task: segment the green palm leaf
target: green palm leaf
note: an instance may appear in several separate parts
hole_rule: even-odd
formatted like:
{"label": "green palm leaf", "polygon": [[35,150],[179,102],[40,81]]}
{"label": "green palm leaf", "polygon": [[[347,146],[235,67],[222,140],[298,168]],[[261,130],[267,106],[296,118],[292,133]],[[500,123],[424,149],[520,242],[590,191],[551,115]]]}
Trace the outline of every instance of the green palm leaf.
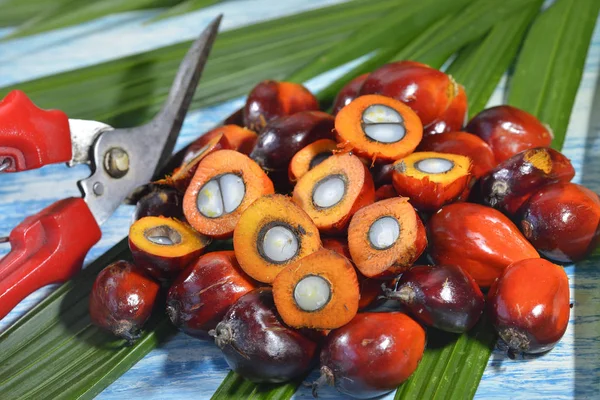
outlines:
{"label": "green palm leaf", "polygon": [[162,20],[194,11],[198,10],[202,8],[217,4],[222,2],[224,0],[185,0],[180,3],[170,8],[164,12],[151,19],[148,23],[156,22]]}
{"label": "green palm leaf", "polygon": [[22,22],[15,31],[2,40],[35,34],[51,30],[75,25],[89,21],[112,14],[123,12],[143,9],[165,7],[173,5],[177,0],[97,0],[93,1],[81,0],[59,0],[53,4],[41,7],[39,11]]}

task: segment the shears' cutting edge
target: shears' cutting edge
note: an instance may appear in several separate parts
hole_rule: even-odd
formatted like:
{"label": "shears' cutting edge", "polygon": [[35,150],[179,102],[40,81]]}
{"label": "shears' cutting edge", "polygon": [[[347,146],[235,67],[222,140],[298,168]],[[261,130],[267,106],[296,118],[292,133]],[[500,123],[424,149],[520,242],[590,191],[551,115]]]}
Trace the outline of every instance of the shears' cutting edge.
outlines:
{"label": "shears' cutting edge", "polygon": [[96,121],[70,120],[59,110],[40,110],[22,92],[12,91],[0,103],[0,172],[15,172],[39,167],[49,163],[66,162],[70,165],[89,163],[93,174],[78,183],[84,197],[60,200],[35,215],[28,217],[10,232],[11,252],[0,260],[0,319],[4,317],[16,304],[33,291],[47,284],[66,280],[79,270],[88,251],[101,237],[100,226],[135,188],[149,181],[171,154],[213,43],[216,37],[221,17],[214,19],[191,47],[182,61],[163,107],[149,123],[138,127],[117,129]]}
{"label": "shears' cutting edge", "polygon": [[85,200],[99,224],[103,223],[135,188],[151,179],[155,172],[171,154],[210,50],[216,36],[221,17],[217,17],[193,44],[182,62],[170,90],[168,98],[160,112],[148,123],[139,127],[107,131],[100,135],[93,147],[94,172],[90,177],[79,182]]}

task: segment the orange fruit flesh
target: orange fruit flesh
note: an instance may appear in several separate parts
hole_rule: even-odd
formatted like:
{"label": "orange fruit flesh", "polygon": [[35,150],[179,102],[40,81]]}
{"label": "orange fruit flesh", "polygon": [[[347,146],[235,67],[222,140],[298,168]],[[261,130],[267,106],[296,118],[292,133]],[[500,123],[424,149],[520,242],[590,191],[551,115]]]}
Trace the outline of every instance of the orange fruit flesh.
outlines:
{"label": "orange fruit flesh", "polygon": [[[364,156],[376,161],[394,161],[413,152],[422,139],[423,131],[422,123],[416,113],[409,107],[397,100],[379,95],[365,95],[357,98],[340,110],[335,119],[335,129],[338,140],[343,148],[353,152],[360,156]],[[389,124],[398,129],[397,134],[404,133],[397,141],[392,142],[393,138],[377,140],[367,134],[368,125],[375,125],[382,126],[382,124]],[[386,109],[388,114],[379,111]],[[370,122],[366,124],[365,116]]]}
{"label": "orange fruit flesh", "polygon": [[[277,194],[261,197],[248,207],[241,216],[233,234],[233,242],[235,254],[242,269],[253,278],[263,283],[272,283],[281,270],[287,265],[318,250],[321,246],[321,242],[318,229],[308,215],[288,198],[282,195]],[[264,246],[265,236],[269,229],[276,226],[280,226],[287,229],[295,235],[298,248],[294,256],[284,261],[271,261],[261,248]]]}
{"label": "orange fruit flesh", "polygon": [[[372,178],[368,170],[357,156],[349,154],[337,154],[328,158],[308,172],[297,182],[293,192],[293,199],[312,219],[317,227],[324,232],[335,233],[345,230],[350,219],[357,210],[366,205],[373,203],[374,199],[374,186]],[[339,184],[337,190],[341,190],[342,183],[344,192],[338,202],[326,207],[320,207],[314,200],[319,191],[319,185],[335,179]]]}
{"label": "orange fruit flesh", "polygon": [[[170,218],[149,216],[140,219],[131,225],[129,233],[129,240],[140,250],[146,253],[167,258],[172,258],[181,257],[210,245],[211,239],[198,233],[188,225],[183,222]],[[152,238],[159,238],[166,244],[159,244],[156,239],[153,242]],[[171,243],[167,245],[164,241]]]}
{"label": "orange fruit flesh", "polygon": [[[183,203],[184,214],[188,222],[197,230],[206,235],[218,238],[230,237],[243,211],[258,198],[266,194],[274,193],[273,183],[259,166],[250,158],[236,151],[230,150],[220,150],[210,154],[201,161],[188,188],[185,193]],[[216,178],[228,174],[236,175],[242,179],[245,191],[239,205],[232,211],[213,218],[202,214],[198,208],[198,197],[205,184]]]}
{"label": "orange fruit flesh", "polygon": [[[353,266],[346,258],[330,250],[323,249],[305,257],[290,265],[280,272],[273,284],[273,291],[274,299],[277,310],[286,324],[296,328],[335,329],[348,323],[357,313],[359,301],[359,290],[357,276]],[[324,279],[329,284],[329,299],[321,308],[313,311],[306,311],[299,306],[295,297],[296,285],[307,276],[312,276]]]}
{"label": "orange fruit flesh", "polygon": [[[407,269],[415,262],[425,249],[427,242],[425,231],[422,222],[407,198],[397,197],[380,201],[358,211],[351,220],[348,232],[348,243],[351,256],[356,266],[362,274],[368,277],[390,278]],[[378,233],[387,237],[387,246],[378,246],[370,241],[372,237],[378,238],[374,223],[383,218],[391,218],[396,221],[399,228],[397,238],[393,240],[389,239],[390,231]]]}
{"label": "orange fruit flesh", "polygon": [[434,152],[416,152],[394,163],[394,169],[392,178],[394,187],[399,195],[409,197],[412,204],[418,209],[422,210],[435,211],[443,205],[456,200],[464,191],[470,180],[471,160],[465,156],[454,154]]}
{"label": "orange fruit flesh", "polygon": [[320,139],[308,145],[296,153],[290,161],[289,170],[289,180],[294,183],[315,166],[314,163],[315,158],[322,155],[331,155],[337,148],[337,142],[330,139]]}

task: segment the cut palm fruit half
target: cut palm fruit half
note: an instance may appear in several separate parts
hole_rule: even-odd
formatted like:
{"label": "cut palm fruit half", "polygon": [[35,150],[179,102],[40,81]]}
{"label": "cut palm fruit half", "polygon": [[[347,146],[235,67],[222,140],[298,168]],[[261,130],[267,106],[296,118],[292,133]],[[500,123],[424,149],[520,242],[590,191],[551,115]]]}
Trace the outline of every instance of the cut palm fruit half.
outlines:
{"label": "cut palm fruit half", "polygon": [[338,140],[344,149],[374,161],[394,161],[411,153],[415,150],[422,138],[423,132],[423,126],[417,114],[409,107],[397,100],[379,95],[365,95],[357,98],[340,110],[335,119],[335,127]]}
{"label": "cut palm fruit half", "polygon": [[319,231],[309,216],[286,196],[276,194],[268,196],[261,197],[249,206],[241,216],[233,234],[233,242],[235,254],[242,269],[253,278],[263,283],[271,283],[284,267],[318,250],[321,246]]}
{"label": "cut palm fruit half", "polygon": [[434,152],[416,152],[394,163],[394,169],[392,178],[394,187],[399,195],[410,198],[411,203],[420,211],[435,211],[445,204],[452,202],[458,199],[465,190],[470,181],[471,160],[465,156],[455,154]]}
{"label": "cut palm fruit half", "polygon": [[279,313],[286,324],[296,328],[335,329],[348,323],[357,313],[360,295],[356,272],[348,259],[331,250],[322,249],[288,266],[278,275],[273,284],[273,292],[275,304]]}
{"label": "cut palm fruit half", "polygon": [[210,154],[201,161],[193,178],[185,194],[183,204],[184,214],[189,223],[197,230],[206,235],[217,238],[225,238],[230,237],[243,211],[261,196],[274,193],[274,188],[272,182],[261,168],[249,157],[233,150],[221,150]]}
{"label": "cut palm fruit half", "polygon": [[352,216],[355,212],[364,206],[374,202],[374,186],[372,178],[367,168],[359,158],[350,154],[337,154],[330,157],[304,175],[295,186],[293,193],[293,199],[312,219],[319,230],[325,233],[340,233],[345,231]]}
{"label": "cut palm fruit half", "polygon": [[351,256],[358,270],[367,277],[376,278],[390,279],[405,271],[421,256],[427,245],[427,239],[425,229],[420,218],[407,198],[396,197],[377,202],[358,211],[353,217],[348,230],[348,243]]}

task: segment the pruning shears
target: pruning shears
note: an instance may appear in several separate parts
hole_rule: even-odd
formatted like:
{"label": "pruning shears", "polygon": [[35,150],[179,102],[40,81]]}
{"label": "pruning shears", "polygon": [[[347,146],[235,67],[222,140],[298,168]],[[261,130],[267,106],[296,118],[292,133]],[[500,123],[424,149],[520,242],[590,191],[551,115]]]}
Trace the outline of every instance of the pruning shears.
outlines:
{"label": "pruning shears", "polygon": [[83,197],[73,197],[60,200],[24,220],[12,230],[8,238],[1,240],[10,242],[11,251],[0,260],[0,319],[29,294],[47,284],[66,281],[80,270],[87,252],[101,237],[100,225],[106,221],[127,196],[140,186],[148,182],[170,157],[218,30],[220,16],[211,22],[198,39],[193,43],[182,61],[163,107],[151,121],[138,127],[117,129],[98,121],[70,119],[61,111],[39,109],[22,91],[11,91],[0,103],[0,174],[34,169],[49,164],[65,162],[70,166],[88,163],[92,172],[89,177],[78,182]]}

